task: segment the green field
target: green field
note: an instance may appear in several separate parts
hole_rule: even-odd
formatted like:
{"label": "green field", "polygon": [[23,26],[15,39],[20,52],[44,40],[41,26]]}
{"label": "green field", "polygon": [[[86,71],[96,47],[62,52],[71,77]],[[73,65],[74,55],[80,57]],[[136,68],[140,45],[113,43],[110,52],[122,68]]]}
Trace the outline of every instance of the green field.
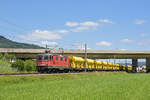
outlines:
{"label": "green field", "polygon": [[74,74],[60,75],[50,75],[44,76],[46,75],[40,76],[10,76],[0,77],[0,100],[150,100],[150,74],[131,74],[123,72],[95,72],[93,73],[88,73],[78,74],[72,75]]}

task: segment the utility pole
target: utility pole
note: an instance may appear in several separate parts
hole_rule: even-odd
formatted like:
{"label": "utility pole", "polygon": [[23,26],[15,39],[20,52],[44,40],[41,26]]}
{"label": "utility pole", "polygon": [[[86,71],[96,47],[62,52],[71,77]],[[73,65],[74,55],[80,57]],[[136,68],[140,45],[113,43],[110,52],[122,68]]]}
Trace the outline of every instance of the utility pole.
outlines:
{"label": "utility pole", "polygon": [[127,59],[125,59],[125,64],[127,67]]}
{"label": "utility pole", "polygon": [[125,67],[126,65],[125,70],[127,70],[127,59],[125,59]]}
{"label": "utility pole", "polygon": [[85,44],[85,72],[88,70],[86,69],[87,67],[87,44]]}
{"label": "utility pole", "polygon": [[114,64],[116,64],[115,54],[114,57]]}
{"label": "utility pole", "polygon": [[46,43],[46,50],[48,46]]}
{"label": "utility pole", "polygon": [[48,47],[46,43],[46,48],[45,53],[48,53],[48,48],[47,50]]}
{"label": "utility pole", "polygon": [[62,57],[64,54],[64,49],[62,48],[60,48],[58,49],[62,51]]}

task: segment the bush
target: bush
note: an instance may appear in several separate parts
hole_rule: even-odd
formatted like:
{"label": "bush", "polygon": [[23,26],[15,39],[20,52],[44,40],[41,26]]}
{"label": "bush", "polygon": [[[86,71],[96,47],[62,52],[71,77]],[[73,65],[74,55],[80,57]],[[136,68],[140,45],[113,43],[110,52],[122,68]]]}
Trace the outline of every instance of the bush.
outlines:
{"label": "bush", "polygon": [[8,61],[4,60],[0,60],[0,73],[13,73],[17,72],[17,70],[12,68],[11,69],[11,65]]}
{"label": "bush", "polygon": [[36,62],[31,60],[27,60],[24,62],[24,66],[25,70],[29,72],[30,71],[35,71],[36,69]]}
{"label": "bush", "polygon": [[37,70],[36,69],[36,62],[31,60],[25,60],[27,61],[20,60],[16,60],[16,62],[12,63],[11,67],[12,65],[12,68],[15,68],[19,71],[27,71],[28,72]]}
{"label": "bush", "polygon": [[3,59],[3,56],[0,52],[0,59]]}
{"label": "bush", "polygon": [[14,68],[15,68],[19,71],[24,71],[24,61],[22,60],[16,60],[16,62],[12,63],[11,67]]}

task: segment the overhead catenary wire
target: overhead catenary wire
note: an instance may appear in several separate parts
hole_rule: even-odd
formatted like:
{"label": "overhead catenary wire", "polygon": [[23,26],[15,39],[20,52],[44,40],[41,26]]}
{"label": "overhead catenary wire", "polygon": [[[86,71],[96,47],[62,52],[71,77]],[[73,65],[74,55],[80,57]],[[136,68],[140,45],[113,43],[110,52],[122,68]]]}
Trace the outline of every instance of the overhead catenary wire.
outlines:
{"label": "overhead catenary wire", "polygon": [[[10,36],[8,37],[12,40],[14,40],[14,37],[16,41],[17,40],[22,41],[22,40],[17,38],[16,36],[18,36],[23,33],[27,31],[28,31],[28,30],[21,26],[15,23],[5,19],[1,18],[0,17],[0,22],[2,22],[9,25],[10,26],[5,27],[7,26],[2,25],[1,24],[0,29],[4,29],[3,32],[4,30],[7,35],[8,36]],[[12,31],[9,33],[10,32],[6,32],[6,30],[8,31]],[[11,28],[7,28],[10,27],[11,26]],[[2,34],[5,36],[6,36],[6,35]],[[11,35],[11,39],[10,37]],[[12,27],[13,27],[13,28],[12,29]],[[2,32],[1,31],[1,33],[2,33]],[[12,35],[12,33],[13,33],[13,34]],[[9,34],[10,35],[8,35],[8,34]],[[16,35],[13,35],[14,34]]]}
{"label": "overhead catenary wire", "polygon": [[0,18],[0,21],[4,22],[15,27],[25,31],[27,31],[27,29],[26,28],[15,23],[6,19],[2,18]]}

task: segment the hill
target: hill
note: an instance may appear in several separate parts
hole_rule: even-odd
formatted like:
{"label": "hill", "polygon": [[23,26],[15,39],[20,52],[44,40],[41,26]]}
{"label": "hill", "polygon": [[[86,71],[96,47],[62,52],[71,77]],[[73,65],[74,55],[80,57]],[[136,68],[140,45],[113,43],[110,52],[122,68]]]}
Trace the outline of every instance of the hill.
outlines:
{"label": "hill", "polygon": [[44,48],[33,44],[31,44],[21,43],[10,40],[2,36],[0,36],[0,48],[19,48],[32,49],[37,49]]}

